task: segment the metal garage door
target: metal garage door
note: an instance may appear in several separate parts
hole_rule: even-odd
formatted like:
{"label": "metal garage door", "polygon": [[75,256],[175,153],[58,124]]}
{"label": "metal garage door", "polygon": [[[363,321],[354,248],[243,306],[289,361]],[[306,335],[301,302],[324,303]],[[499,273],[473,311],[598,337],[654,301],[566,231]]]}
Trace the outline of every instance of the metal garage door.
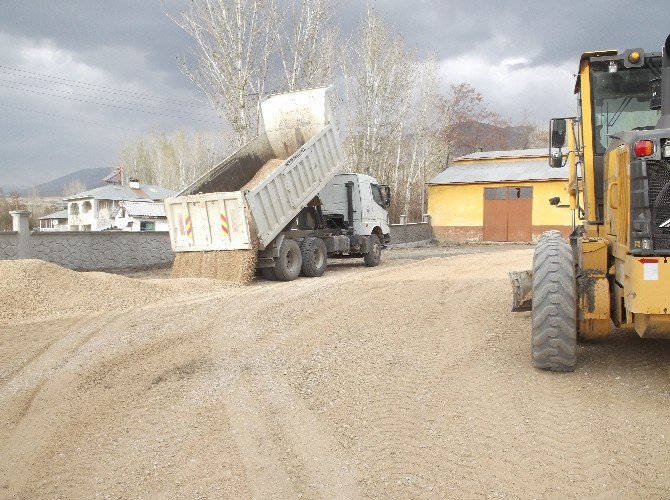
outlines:
{"label": "metal garage door", "polygon": [[484,195],[483,239],[487,241],[530,241],[532,236],[532,187],[515,187],[507,186],[496,188],[485,188]]}

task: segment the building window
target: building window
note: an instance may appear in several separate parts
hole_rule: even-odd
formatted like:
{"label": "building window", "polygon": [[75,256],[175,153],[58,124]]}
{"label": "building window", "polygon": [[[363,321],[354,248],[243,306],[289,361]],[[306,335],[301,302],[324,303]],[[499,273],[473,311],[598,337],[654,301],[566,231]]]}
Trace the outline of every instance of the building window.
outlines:
{"label": "building window", "polygon": [[532,198],[532,187],[509,187],[508,190],[508,199],[528,199]]}
{"label": "building window", "polygon": [[155,222],[151,221],[141,221],[140,224],[140,231],[155,231]]}
{"label": "building window", "polygon": [[507,188],[503,187],[498,188],[485,188],[485,199],[492,200],[502,200],[507,199]]}
{"label": "building window", "polygon": [[485,199],[492,200],[532,199],[532,187],[499,187],[497,188],[485,188],[484,195]]}

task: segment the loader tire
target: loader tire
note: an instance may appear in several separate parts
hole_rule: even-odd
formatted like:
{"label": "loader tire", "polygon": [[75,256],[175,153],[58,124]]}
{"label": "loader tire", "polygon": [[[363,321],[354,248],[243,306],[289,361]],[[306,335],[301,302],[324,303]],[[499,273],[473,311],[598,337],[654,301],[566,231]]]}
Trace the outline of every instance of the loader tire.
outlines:
{"label": "loader tire", "polygon": [[370,236],[370,251],[364,255],[364,261],[365,265],[369,267],[373,267],[378,266],[381,260],[381,255],[382,247],[379,238],[375,233]]}
{"label": "loader tire", "polygon": [[538,243],[533,257],[532,336],[532,354],[534,365],[541,369],[565,372],[574,370],[576,359],[577,327],[577,307],[575,271],[573,254],[570,245],[565,242],[558,231],[550,231],[543,234]]}
{"label": "loader tire", "polygon": [[274,271],[277,279],[281,281],[291,281],[296,279],[300,274],[302,263],[302,258],[299,245],[293,239],[284,239],[279,250],[279,256],[276,258]]}
{"label": "loader tire", "polygon": [[327,267],[327,249],[323,239],[312,237],[308,237],[303,240],[301,247],[302,260],[301,275],[308,277],[319,277],[323,275]]}

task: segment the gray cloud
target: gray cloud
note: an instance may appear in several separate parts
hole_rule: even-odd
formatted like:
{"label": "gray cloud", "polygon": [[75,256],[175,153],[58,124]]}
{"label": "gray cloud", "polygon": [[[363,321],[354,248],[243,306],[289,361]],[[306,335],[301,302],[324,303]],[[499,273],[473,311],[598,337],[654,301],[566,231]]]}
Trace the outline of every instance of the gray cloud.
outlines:
{"label": "gray cloud", "polygon": [[[662,0],[649,0],[644,2],[567,0],[552,3],[533,0],[498,1],[482,0],[375,0],[371,5],[421,53],[432,51],[437,53],[446,90],[449,83],[468,81],[480,90],[493,109],[517,122],[525,114],[539,123],[551,116],[573,113],[572,73],[576,71],[579,55],[587,49],[642,47],[649,50],[659,49],[668,32],[667,4]],[[190,38],[163,13],[160,0],[71,1],[33,0],[0,2],[0,65],[9,67],[172,99],[189,100],[201,98],[177,67],[177,57],[189,53]],[[169,130],[179,126],[209,128],[217,126],[196,121],[199,112],[216,121],[214,113],[162,101],[153,101],[154,105],[176,111],[152,110],[158,113],[178,115],[183,118],[146,114],[39,94],[54,93],[52,88],[69,89],[0,68],[0,109],[0,185],[37,183],[85,167],[113,167],[120,141],[156,126]],[[353,31],[365,8],[361,0],[342,0],[338,21],[346,34]],[[99,88],[69,87],[70,97],[91,94],[118,100],[119,96]],[[175,13],[189,5],[187,0],[167,0],[165,8]],[[129,107],[139,107],[143,101],[135,99]]]}

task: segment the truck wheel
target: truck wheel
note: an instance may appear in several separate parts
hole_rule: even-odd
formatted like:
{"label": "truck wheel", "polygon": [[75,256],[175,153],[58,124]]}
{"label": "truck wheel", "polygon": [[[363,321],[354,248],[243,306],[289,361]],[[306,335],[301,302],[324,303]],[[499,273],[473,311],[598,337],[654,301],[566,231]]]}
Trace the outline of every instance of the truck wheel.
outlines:
{"label": "truck wheel", "polygon": [[327,266],[327,251],[325,243],[322,239],[313,237],[308,237],[303,240],[301,247],[302,261],[301,273],[307,277],[318,277],[323,275]]}
{"label": "truck wheel", "polygon": [[573,371],[576,360],[577,321],[576,284],[572,249],[561,237],[559,231],[551,231],[543,234],[537,245],[533,258],[532,331],[532,354],[534,365],[538,368],[554,371]]}
{"label": "truck wheel", "polygon": [[267,280],[274,281],[278,280],[277,279],[274,268],[261,268],[261,275]]}
{"label": "truck wheel", "polygon": [[283,281],[290,281],[296,279],[300,273],[302,262],[302,258],[300,248],[294,240],[290,239],[284,239],[279,250],[279,255],[276,259],[274,271],[277,279]]}
{"label": "truck wheel", "polygon": [[364,261],[366,266],[370,267],[374,267],[380,264],[381,256],[381,249],[382,251],[380,240],[376,234],[372,234],[370,237],[370,251],[364,255]]}

